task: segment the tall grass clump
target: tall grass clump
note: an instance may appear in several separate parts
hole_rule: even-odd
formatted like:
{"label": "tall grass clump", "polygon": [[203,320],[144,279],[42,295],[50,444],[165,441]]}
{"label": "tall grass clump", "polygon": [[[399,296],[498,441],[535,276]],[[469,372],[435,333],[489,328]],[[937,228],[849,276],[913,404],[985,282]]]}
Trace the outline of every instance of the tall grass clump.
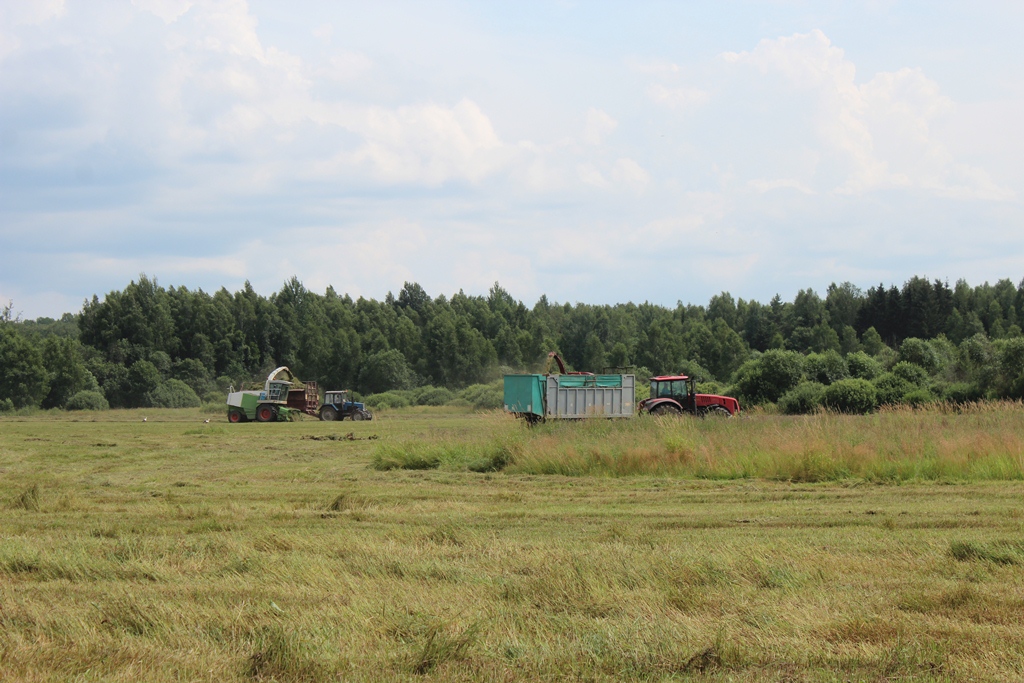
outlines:
{"label": "tall grass clump", "polygon": [[502,470],[515,460],[519,452],[523,436],[517,425],[506,419],[503,415],[497,413],[482,421],[482,428],[475,437],[462,437],[458,439],[440,436],[432,440],[417,439],[413,440],[387,441],[375,446],[370,467],[380,470],[405,469],[410,470],[436,469],[465,470],[477,472],[492,472]]}
{"label": "tall grass clump", "polygon": [[886,408],[866,416],[827,412],[795,417],[765,415],[742,419],[702,421],[689,418],[659,419],[646,416],[624,421],[603,420],[561,424],[548,423],[523,433],[504,469],[508,473],[609,476],[649,475],[717,479],[756,478],[808,482],[860,479],[875,481],[939,481],[1018,480],[1024,478],[1024,405],[1009,402],[960,405],[934,403],[911,407]]}
{"label": "tall grass clump", "polygon": [[462,659],[476,640],[480,629],[476,622],[458,634],[450,634],[439,624],[432,625],[428,630],[423,643],[418,649],[414,655],[411,668],[414,673],[422,675],[428,673],[444,662]]}
{"label": "tall grass clump", "polygon": [[278,624],[262,628],[254,636],[254,650],[247,660],[245,672],[250,679],[256,681],[292,681],[313,682],[331,679],[331,672],[316,656],[313,646],[293,632],[287,631]]}
{"label": "tall grass clump", "polygon": [[16,509],[20,509],[30,511],[40,511],[40,493],[38,484],[33,484],[13,500],[12,507]]}

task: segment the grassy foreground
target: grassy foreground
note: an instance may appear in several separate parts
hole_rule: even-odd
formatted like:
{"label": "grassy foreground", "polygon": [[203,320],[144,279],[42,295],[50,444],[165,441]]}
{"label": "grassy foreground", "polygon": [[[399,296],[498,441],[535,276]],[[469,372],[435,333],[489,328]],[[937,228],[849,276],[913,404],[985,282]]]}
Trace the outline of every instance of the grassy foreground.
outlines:
{"label": "grassy foreground", "polygon": [[[884,414],[865,418],[810,417],[553,426],[530,432],[502,418],[441,411],[397,411],[370,423],[227,424],[192,411],[127,411],[0,420],[0,678],[11,680],[229,681],[412,680],[1015,680],[1024,677],[1024,485],[1019,481],[1022,433],[1019,406],[1001,412]],[[786,453],[824,463],[821,476],[790,477],[783,466],[759,472],[757,463],[786,463]],[[945,464],[885,478],[856,464],[930,460]],[[374,469],[419,451],[438,469]],[[615,469],[633,447],[632,466]]]}

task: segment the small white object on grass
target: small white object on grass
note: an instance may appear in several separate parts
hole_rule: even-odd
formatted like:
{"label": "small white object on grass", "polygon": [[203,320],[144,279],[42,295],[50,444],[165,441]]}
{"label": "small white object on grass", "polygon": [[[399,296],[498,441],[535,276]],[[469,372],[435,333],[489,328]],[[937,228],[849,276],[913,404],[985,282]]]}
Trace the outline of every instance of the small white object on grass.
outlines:
{"label": "small white object on grass", "polygon": [[146,422],[148,418],[144,417],[142,418],[142,422]]}

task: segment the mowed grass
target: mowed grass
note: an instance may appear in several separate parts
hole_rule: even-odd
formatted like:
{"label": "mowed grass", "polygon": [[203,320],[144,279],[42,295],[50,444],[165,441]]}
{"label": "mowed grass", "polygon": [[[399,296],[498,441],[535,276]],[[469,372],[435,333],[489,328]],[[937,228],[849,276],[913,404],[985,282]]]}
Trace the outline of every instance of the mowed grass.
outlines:
{"label": "mowed grass", "polygon": [[[231,424],[195,411],[129,411],[0,419],[0,678],[11,680],[219,681],[664,680],[1015,680],[1024,677],[1024,488],[1019,480],[1020,406],[964,413],[904,412],[858,418],[826,417],[550,425],[531,431],[499,415],[432,410],[386,413],[370,423]],[[848,468],[821,476],[794,476],[785,468],[758,470],[749,463],[798,462],[807,455]],[[929,460],[954,464],[884,477],[856,464]],[[405,469],[384,460],[419,453],[430,462],[428,469]],[[548,467],[549,461],[598,465]]]}

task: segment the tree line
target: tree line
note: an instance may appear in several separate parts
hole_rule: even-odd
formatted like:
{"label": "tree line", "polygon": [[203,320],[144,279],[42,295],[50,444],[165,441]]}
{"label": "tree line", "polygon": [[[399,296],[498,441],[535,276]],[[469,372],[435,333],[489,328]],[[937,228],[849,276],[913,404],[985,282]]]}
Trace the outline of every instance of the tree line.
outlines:
{"label": "tree line", "polygon": [[[454,391],[493,381],[509,371],[544,371],[548,352],[556,349],[573,369],[600,372],[624,369],[642,375],[683,371],[701,378],[706,389],[735,394],[748,404],[777,403],[798,413],[821,403],[824,388],[842,380],[872,383],[875,404],[943,399],[1020,398],[1024,395],[1024,285],[1006,279],[975,286],[914,277],[900,286],[879,284],[864,291],[851,283],[831,284],[823,297],[812,289],[800,290],[790,303],[776,296],[767,303],[735,298],[726,291],[711,298],[707,305],[632,303],[605,305],[556,303],[543,296],[530,308],[495,283],[486,296],[458,294],[432,297],[414,282],[379,301],[340,294],[330,287],[322,294],[311,292],[294,276],[271,296],[258,295],[248,283],[236,292],[167,287],[144,275],[121,290],[85,301],[80,312],[53,319],[20,320],[8,304],[0,316],[0,409],[175,406],[222,400],[227,385],[262,379],[274,367],[287,364],[303,380],[316,380],[323,389],[349,388],[365,395],[436,387]],[[782,398],[801,387],[801,401]]]}

